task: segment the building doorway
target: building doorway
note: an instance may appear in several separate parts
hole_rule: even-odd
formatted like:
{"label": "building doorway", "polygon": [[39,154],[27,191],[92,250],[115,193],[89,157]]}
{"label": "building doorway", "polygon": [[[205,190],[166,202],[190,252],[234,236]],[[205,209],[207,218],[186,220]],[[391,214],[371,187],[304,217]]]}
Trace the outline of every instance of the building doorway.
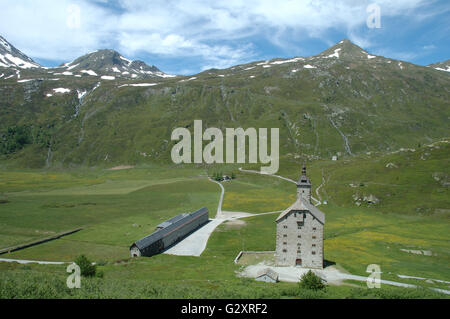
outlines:
{"label": "building doorway", "polygon": [[298,266],[302,266],[302,259],[296,259],[296,265]]}

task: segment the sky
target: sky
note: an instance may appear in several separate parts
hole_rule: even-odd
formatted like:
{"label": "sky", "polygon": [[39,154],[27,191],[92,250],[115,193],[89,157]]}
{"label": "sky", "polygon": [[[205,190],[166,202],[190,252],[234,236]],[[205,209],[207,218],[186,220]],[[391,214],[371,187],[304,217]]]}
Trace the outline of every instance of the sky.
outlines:
{"label": "sky", "polygon": [[450,60],[450,0],[252,0],[147,0],[0,0],[0,34],[21,51],[42,65],[50,67],[71,61],[87,53],[100,49],[114,49],[129,59],[142,60],[170,74],[189,75],[213,68],[221,69],[240,64],[269,59],[316,55],[344,39],[349,39],[370,53],[423,65]]}

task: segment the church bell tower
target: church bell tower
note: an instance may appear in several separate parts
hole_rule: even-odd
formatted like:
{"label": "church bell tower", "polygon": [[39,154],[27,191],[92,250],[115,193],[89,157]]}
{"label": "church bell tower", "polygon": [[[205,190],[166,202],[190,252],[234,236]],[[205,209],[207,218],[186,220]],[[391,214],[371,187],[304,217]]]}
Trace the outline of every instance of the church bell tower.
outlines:
{"label": "church bell tower", "polygon": [[299,180],[297,184],[297,196],[298,198],[302,197],[310,203],[311,203],[311,183],[309,179],[306,175],[306,167],[304,164],[302,171],[302,175]]}

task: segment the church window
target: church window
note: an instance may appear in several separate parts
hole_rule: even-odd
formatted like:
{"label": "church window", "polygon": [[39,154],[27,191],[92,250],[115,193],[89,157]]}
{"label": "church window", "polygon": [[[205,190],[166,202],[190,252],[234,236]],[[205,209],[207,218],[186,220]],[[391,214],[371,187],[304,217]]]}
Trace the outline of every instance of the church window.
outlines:
{"label": "church window", "polygon": [[316,231],[317,230],[316,227],[313,227],[313,231]]}
{"label": "church window", "polygon": [[286,253],[287,251],[287,249],[283,249],[283,252]]}
{"label": "church window", "polygon": [[316,236],[312,236],[312,239],[316,239]]}
{"label": "church window", "polygon": [[317,253],[314,251],[312,251],[312,255],[315,255]]}

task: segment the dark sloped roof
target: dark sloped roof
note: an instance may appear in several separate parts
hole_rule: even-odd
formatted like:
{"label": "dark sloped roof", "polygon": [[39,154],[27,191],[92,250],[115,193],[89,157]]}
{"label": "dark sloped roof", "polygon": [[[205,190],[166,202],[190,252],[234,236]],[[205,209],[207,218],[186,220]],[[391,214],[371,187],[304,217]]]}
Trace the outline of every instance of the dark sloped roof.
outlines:
{"label": "dark sloped roof", "polygon": [[276,281],[278,281],[279,277],[278,273],[274,271],[274,270],[270,268],[266,268],[258,273],[256,278],[259,278],[266,275],[267,276],[273,280]]}
{"label": "dark sloped roof", "polygon": [[184,213],[170,219],[166,221],[165,221],[157,226],[157,228],[164,228],[180,220],[189,215],[189,214]]}
{"label": "dark sloped roof", "polygon": [[[135,242],[132,246],[135,245],[141,250],[166,236],[176,230],[180,227],[197,218],[205,214],[209,213],[208,209],[205,207],[201,209],[194,212],[190,214],[182,214],[175,217],[166,222],[169,224],[163,228],[158,230],[151,234]],[[178,217],[183,216],[182,219]]]}
{"label": "dark sloped roof", "polygon": [[279,216],[276,221],[278,222],[286,216],[292,211],[308,211],[323,224],[325,223],[325,214],[318,209],[318,208],[311,204],[307,200],[300,196],[300,198],[292,205],[288,208],[282,213]]}

